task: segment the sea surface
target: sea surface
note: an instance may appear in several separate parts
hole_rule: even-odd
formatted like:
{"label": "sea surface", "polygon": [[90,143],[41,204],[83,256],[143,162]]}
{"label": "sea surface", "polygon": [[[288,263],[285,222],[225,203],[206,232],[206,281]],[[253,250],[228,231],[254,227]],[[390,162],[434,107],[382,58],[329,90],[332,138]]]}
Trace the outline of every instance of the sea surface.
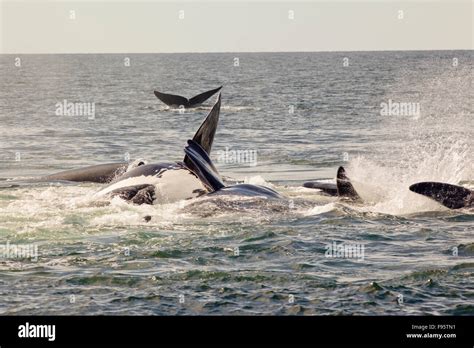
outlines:
{"label": "sea surface", "polygon": [[[0,55],[0,251],[28,245],[37,248],[37,257],[0,254],[0,314],[13,315],[121,315],[474,315],[474,211],[466,209],[449,210],[407,189],[414,182],[433,180],[474,188],[473,51],[389,52],[51,55]],[[182,160],[185,141],[193,136],[215,100],[215,96],[200,108],[185,111],[166,108],[153,94],[154,89],[190,97],[223,84],[220,120],[211,155],[221,174],[229,181],[269,185],[288,198],[277,202],[227,197],[218,201],[208,198],[138,207],[117,199],[97,203],[93,195],[105,185],[90,183],[37,183],[36,177],[83,166],[144,158],[151,162]],[[343,165],[365,203],[357,204],[323,195],[320,191],[301,187],[306,180],[333,182],[339,165]],[[57,105],[65,102],[94,103],[95,115],[57,115]],[[403,114],[383,111],[383,104],[414,103],[420,111]],[[328,254],[329,246],[356,246],[358,254]],[[232,151],[252,151],[253,161],[232,161]]]}

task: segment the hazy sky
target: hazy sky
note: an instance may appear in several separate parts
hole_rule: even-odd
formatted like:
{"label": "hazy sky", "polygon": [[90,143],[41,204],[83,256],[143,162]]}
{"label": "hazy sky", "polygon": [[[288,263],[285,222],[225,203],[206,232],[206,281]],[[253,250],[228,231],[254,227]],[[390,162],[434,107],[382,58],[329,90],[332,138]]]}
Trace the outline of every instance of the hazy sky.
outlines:
{"label": "hazy sky", "polygon": [[301,2],[279,1],[130,1],[10,1],[0,0],[1,30],[0,53],[133,53],[156,52],[230,52],[253,51],[339,51],[374,50],[473,49],[473,5],[471,0],[417,1],[309,1]]}

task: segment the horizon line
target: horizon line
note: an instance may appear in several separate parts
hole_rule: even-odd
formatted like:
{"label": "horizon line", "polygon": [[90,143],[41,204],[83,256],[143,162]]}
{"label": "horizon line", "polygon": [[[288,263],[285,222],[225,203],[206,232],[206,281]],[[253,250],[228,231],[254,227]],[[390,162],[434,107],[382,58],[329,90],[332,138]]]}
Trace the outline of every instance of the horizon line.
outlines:
{"label": "horizon line", "polygon": [[330,50],[308,51],[236,51],[189,51],[167,52],[46,52],[39,53],[37,52],[23,53],[19,52],[9,53],[0,53],[0,55],[73,55],[102,54],[114,54],[118,55],[129,54],[219,54],[242,53],[314,53],[349,53],[372,52],[416,52],[439,51],[473,51],[474,48],[466,48],[446,49],[443,48],[439,49],[390,49],[374,50],[370,49],[366,50]]}

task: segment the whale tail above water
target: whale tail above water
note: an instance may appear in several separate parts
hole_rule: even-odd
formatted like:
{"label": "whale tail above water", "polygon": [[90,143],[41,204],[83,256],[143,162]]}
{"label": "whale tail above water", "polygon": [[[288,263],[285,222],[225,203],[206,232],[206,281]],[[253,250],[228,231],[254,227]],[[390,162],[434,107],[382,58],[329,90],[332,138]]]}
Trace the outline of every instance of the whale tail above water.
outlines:
{"label": "whale tail above water", "polygon": [[220,90],[223,86],[218,87],[218,88],[204,92],[189,99],[182,96],[170,94],[163,93],[158,91],[154,91],[155,96],[165,104],[171,107],[178,107],[191,108],[199,106],[205,101]]}
{"label": "whale tail above water", "polygon": [[459,186],[445,183],[435,182],[421,182],[413,184],[409,188],[411,191],[425,196],[434,200],[446,207],[452,209],[457,209],[474,206],[474,192],[466,188]]}

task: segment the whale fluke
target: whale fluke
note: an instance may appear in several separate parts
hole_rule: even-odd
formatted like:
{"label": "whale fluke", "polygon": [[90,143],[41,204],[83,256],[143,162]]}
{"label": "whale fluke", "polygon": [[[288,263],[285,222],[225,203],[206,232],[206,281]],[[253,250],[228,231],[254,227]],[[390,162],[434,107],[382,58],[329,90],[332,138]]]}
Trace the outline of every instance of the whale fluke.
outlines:
{"label": "whale fluke", "polygon": [[170,94],[163,93],[158,91],[154,91],[155,96],[164,103],[169,106],[177,108],[182,106],[186,108],[191,108],[196,107],[200,105],[209,98],[220,90],[223,86],[218,87],[218,88],[211,90],[205,92],[188,99],[182,96]]}
{"label": "whale fluke", "polygon": [[411,191],[425,196],[434,200],[446,207],[452,209],[456,209],[474,206],[474,192],[466,188],[459,186],[445,183],[435,182],[422,182],[413,184],[409,188]]}
{"label": "whale fluke", "polygon": [[208,99],[213,95],[221,90],[223,86],[221,86],[217,88],[206,92],[204,92],[196,96],[192,97],[189,101],[190,106],[188,107],[193,107],[201,105],[202,103]]}
{"label": "whale fluke", "polygon": [[154,91],[155,96],[165,104],[171,107],[176,107],[176,108],[181,106],[185,107],[189,104],[189,100],[186,98],[178,95],[168,94],[163,93],[156,91]]}
{"label": "whale fluke", "polygon": [[340,166],[337,172],[337,190],[338,196],[343,197],[349,198],[353,200],[361,200],[361,199],[357,192],[354,188],[346,174],[344,167]]}

